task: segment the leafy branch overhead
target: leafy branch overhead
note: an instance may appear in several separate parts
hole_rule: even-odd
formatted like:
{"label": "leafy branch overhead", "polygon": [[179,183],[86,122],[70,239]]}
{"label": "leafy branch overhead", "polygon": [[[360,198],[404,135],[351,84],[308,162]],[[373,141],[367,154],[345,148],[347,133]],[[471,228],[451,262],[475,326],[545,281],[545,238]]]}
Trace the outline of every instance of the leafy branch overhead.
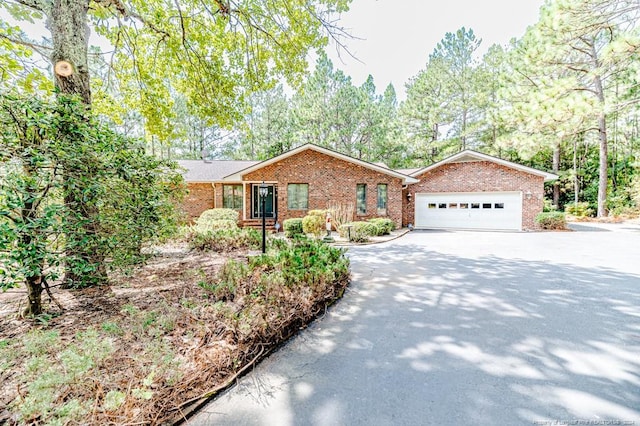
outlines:
{"label": "leafy branch overhead", "polygon": [[[348,9],[349,0],[319,0],[315,2],[279,0],[266,2],[253,0],[205,2],[198,0],[177,0],[170,2],[131,0],[58,1],[10,0],[4,7],[18,20],[50,19],[53,14],[67,14],[60,8],[67,4],[70,12],[77,6],[86,9],[86,27],[112,44],[113,51],[104,54],[104,60],[117,83],[118,91],[129,107],[141,111],[151,132],[163,137],[167,132],[166,120],[176,92],[183,94],[194,111],[220,125],[229,126],[236,122],[244,111],[243,102],[250,93],[272,87],[283,77],[293,86],[299,85],[306,70],[308,52],[323,48],[331,38],[341,44],[348,35],[337,23],[337,16]],[[19,35],[10,39],[27,46],[36,44]],[[94,82],[99,91],[107,82]],[[48,24],[53,33],[57,29]],[[40,52],[48,55],[46,48]]]}

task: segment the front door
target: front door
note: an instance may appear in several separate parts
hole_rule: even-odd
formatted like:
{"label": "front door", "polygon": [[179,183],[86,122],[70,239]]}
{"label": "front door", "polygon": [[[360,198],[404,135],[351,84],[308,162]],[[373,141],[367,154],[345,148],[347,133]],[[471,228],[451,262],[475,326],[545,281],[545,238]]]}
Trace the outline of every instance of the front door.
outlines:
{"label": "front door", "polygon": [[[262,216],[261,210],[262,206],[261,200],[259,194],[259,190],[260,184],[254,184],[252,187],[252,218],[261,218]],[[268,193],[265,199],[265,218],[275,218],[274,186],[275,185],[267,185]]]}

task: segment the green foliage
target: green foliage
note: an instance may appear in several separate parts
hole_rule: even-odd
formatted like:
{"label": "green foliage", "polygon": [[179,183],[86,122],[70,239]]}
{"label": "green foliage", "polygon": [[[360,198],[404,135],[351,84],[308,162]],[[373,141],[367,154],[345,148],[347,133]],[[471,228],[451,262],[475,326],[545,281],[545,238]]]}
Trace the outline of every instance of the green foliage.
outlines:
{"label": "green foliage", "polygon": [[292,238],[298,236],[304,235],[303,224],[303,219],[299,218],[293,218],[287,219],[283,222],[283,227],[285,234],[288,238]]}
{"label": "green foliage", "polygon": [[[20,414],[20,422],[27,424],[34,421],[49,424],[82,423],[86,415],[94,406],[93,401],[84,401],[65,397],[65,393],[69,386],[92,377],[95,370],[114,351],[111,341],[102,337],[93,329],[77,333],[73,344],[65,344],[57,333],[45,332],[38,330],[31,331],[23,337],[24,345],[16,345],[0,349],[3,359],[7,350],[16,351],[27,357],[25,369],[27,387],[12,404],[12,408]],[[51,362],[55,357],[59,362]]]}
{"label": "green foliage", "polygon": [[206,228],[209,224],[209,223],[220,220],[225,220],[232,221],[237,224],[239,219],[239,215],[238,211],[232,209],[220,208],[216,208],[214,209],[210,209],[205,211],[200,215],[196,221],[196,225],[202,226]]}
{"label": "green foliage", "polygon": [[250,275],[250,271],[246,263],[234,260],[235,259],[229,259],[223,266],[213,281],[213,282],[204,281],[200,282],[200,286],[206,290],[212,293],[215,298],[222,301],[233,300],[235,296],[236,290]]}
{"label": "green foliage", "polygon": [[350,238],[350,241],[357,242],[364,242],[368,241],[370,237],[380,235],[380,229],[375,223],[358,221],[345,224],[338,227],[338,231],[341,238]]}
{"label": "green foliage", "polygon": [[396,226],[394,221],[388,218],[372,218],[367,221],[374,224],[378,227],[378,235],[386,235],[390,233],[395,230]]}
{"label": "green foliage", "polygon": [[[97,283],[106,265],[100,260],[110,258],[109,266],[116,268],[142,261],[141,249],[144,244],[169,235],[174,231],[178,218],[175,205],[179,198],[182,179],[173,164],[160,161],[146,155],[134,141],[111,131],[88,114],[85,108],[74,99],[59,97],[56,102],[44,102],[34,98],[24,99],[2,95],[0,101],[1,146],[0,167],[5,171],[0,178],[0,263],[5,265],[0,276],[0,286],[4,289],[24,282],[39,295],[43,282],[55,280],[60,276],[62,260],[61,252],[66,249],[65,268],[79,279],[74,285],[83,286]],[[29,313],[38,314],[41,306],[35,302],[29,306]],[[94,257],[86,257],[82,253],[94,253]]]}
{"label": "green foliage", "polygon": [[566,213],[579,218],[591,216],[593,215],[593,211],[590,207],[589,202],[580,202],[578,203],[570,203],[565,205],[565,213]]}
{"label": "green foliage", "polygon": [[562,212],[544,212],[538,214],[535,219],[536,223],[543,229],[548,230],[563,230],[567,228],[565,214]]}
{"label": "green foliage", "polygon": [[251,269],[261,268],[267,277],[266,282],[275,285],[282,284],[289,287],[296,287],[321,285],[341,279],[347,276],[349,263],[342,249],[332,247],[320,241],[306,238],[297,238],[288,247],[279,251],[272,255],[269,254],[253,258],[250,264]]}
{"label": "green foliage", "polygon": [[258,231],[248,228],[238,228],[234,229],[220,229],[212,231],[196,232],[191,235],[189,242],[189,248],[202,251],[209,250],[217,252],[221,252],[240,249],[255,249],[260,247],[261,241],[261,235]]}
{"label": "green foliage", "polygon": [[[325,226],[325,220],[326,213],[322,214],[323,211],[318,210],[314,211],[310,211],[309,214],[302,219],[302,226],[304,234],[312,234],[318,236],[322,233]],[[312,212],[316,212],[316,214],[312,214]]]}

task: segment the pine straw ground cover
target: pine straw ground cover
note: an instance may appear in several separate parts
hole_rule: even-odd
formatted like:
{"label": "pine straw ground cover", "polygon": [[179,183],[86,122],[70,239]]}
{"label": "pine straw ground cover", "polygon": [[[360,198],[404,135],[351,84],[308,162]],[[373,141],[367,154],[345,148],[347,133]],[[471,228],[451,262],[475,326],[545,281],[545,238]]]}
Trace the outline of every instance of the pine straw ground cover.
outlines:
{"label": "pine straw ground cover", "polygon": [[340,250],[315,241],[301,240],[292,245],[276,239],[267,255],[248,258],[246,251],[238,250],[223,254],[182,250],[156,257],[129,275],[113,277],[110,286],[71,291],[54,288],[54,296],[65,310],[57,313],[54,305],[48,306],[50,315],[27,321],[16,319],[17,301],[11,299],[12,292],[2,295],[0,321],[0,424],[99,424],[103,425],[168,424],[179,422],[194,408],[228,384],[243,371],[322,312],[342,294],[349,280],[348,261]]}

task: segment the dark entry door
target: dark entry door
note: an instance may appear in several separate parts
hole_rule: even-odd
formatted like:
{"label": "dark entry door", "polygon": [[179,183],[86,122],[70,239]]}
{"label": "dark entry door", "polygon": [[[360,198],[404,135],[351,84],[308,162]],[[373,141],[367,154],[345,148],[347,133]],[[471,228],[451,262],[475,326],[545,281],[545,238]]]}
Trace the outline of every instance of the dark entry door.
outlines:
{"label": "dark entry door", "polygon": [[[259,190],[260,184],[255,184],[252,188],[252,218],[262,218],[261,210],[262,206],[261,200],[259,194]],[[275,218],[274,186],[275,185],[267,185],[268,191],[265,201],[265,217],[270,218]]]}

